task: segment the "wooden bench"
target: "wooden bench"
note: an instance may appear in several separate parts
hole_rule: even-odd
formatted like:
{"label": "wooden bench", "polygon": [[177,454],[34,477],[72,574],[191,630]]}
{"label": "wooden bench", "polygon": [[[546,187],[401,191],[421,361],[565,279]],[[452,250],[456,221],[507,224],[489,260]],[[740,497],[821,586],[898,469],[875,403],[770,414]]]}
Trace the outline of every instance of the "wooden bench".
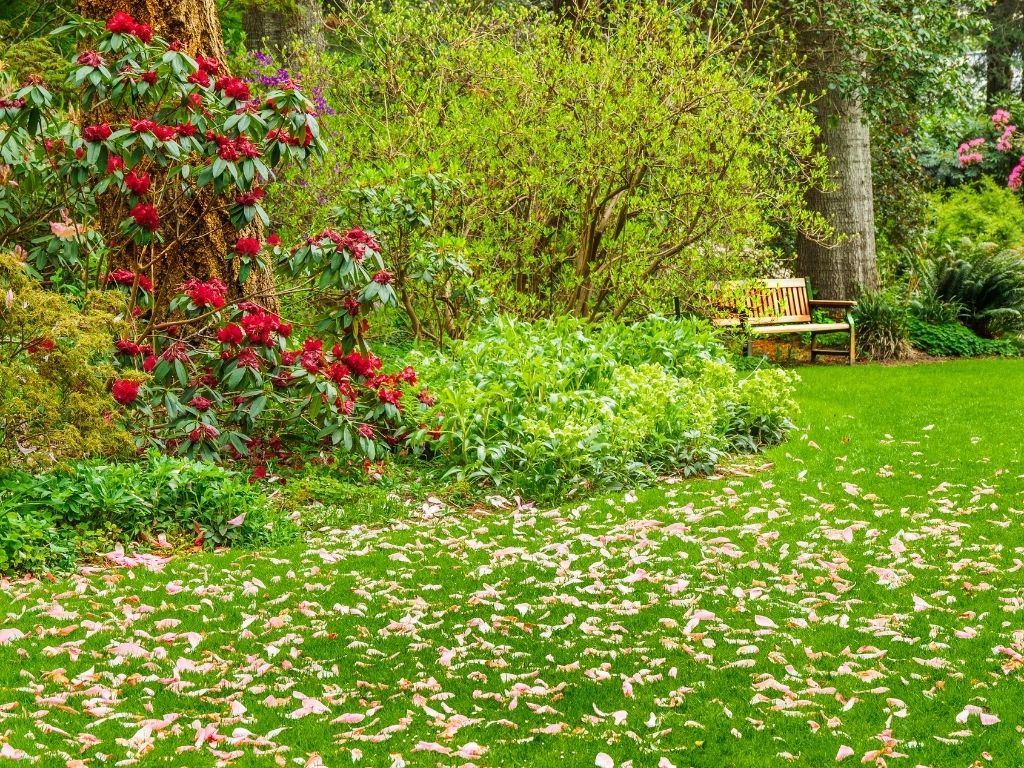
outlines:
{"label": "wooden bench", "polygon": [[[742,327],[748,334],[746,353],[751,354],[751,335],[811,334],[811,362],[819,356],[846,356],[851,366],[856,360],[856,332],[850,312],[855,305],[855,301],[809,299],[807,281],[801,278],[750,281],[733,281],[724,285],[719,308],[726,314],[712,320],[715,325],[721,327]],[[820,333],[847,332],[849,337],[848,349],[817,348],[817,337]],[[845,319],[841,322],[812,322],[811,311],[816,308],[844,311]]]}

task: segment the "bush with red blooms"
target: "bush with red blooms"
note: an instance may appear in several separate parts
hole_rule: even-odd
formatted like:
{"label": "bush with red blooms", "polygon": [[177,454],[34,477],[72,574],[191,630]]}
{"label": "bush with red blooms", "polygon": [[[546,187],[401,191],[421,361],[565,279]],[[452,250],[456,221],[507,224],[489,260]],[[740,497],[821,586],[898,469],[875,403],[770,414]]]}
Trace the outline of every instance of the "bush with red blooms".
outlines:
{"label": "bush with red blooms", "polygon": [[[254,475],[265,474],[267,462],[299,462],[319,453],[358,452],[373,461],[389,450],[403,450],[410,435],[422,427],[423,415],[433,401],[418,384],[412,367],[390,372],[366,344],[367,316],[375,307],[396,302],[391,288],[378,277],[386,272],[377,242],[361,229],[340,233],[328,230],[288,250],[267,243],[279,263],[288,262],[295,280],[316,283],[322,315],[316,333],[300,339],[289,322],[253,302],[228,303],[223,281],[187,279],[170,305],[175,319],[150,328],[136,321],[142,339],[117,339],[114,350],[121,369],[135,372],[113,383],[112,393],[142,447],[151,446],[212,461],[244,460],[255,466]],[[144,295],[143,277],[120,272],[107,275],[107,282],[123,291],[130,303],[132,294]],[[150,380],[139,391],[138,373],[150,374]],[[239,251],[260,246],[239,241]],[[325,293],[320,283],[334,287]]]}
{"label": "bush with red blooms", "polygon": [[[120,11],[104,23],[79,18],[54,32],[71,36],[91,47],[75,55],[68,84],[79,90],[84,110],[103,102],[119,120],[78,123],[60,110],[43,84],[33,79],[9,94],[0,93],[0,241],[22,249],[33,275],[48,285],[82,290],[100,287],[110,268],[102,262],[110,252],[118,253],[118,265],[135,263],[134,271],[147,276],[177,237],[197,237],[195,230],[171,231],[166,222],[195,222],[196,195],[204,194],[204,206],[219,205],[239,230],[257,218],[270,225],[262,202],[281,165],[288,162],[304,163],[323,152],[314,106],[292,83],[257,92],[254,85],[225,74],[221,63],[211,58],[189,56],[178,43],[153,36],[152,29]],[[226,256],[239,259],[239,281],[243,283],[253,269],[271,267],[257,238],[244,236]],[[119,232],[100,232],[95,225],[99,203],[121,221]]]}
{"label": "bush with red blooms", "polygon": [[[319,318],[301,335],[288,322],[253,302],[232,303],[229,288],[219,277],[196,275],[176,286],[154,285],[151,270],[177,238],[198,236],[194,231],[171,231],[166,222],[190,223],[197,193],[218,200],[239,231],[257,218],[270,226],[262,202],[282,162],[304,162],[323,151],[313,107],[290,82],[258,94],[250,84],[226,74],[217,59],[188,56],[177,43],[162,40],[122,11],[103,24],[79,18],[62,29],[93,47],[77,56],[71,79],[81,90],[84,111],[102,102],[123,120],[79,126],[57,112],[49,93],[38,83],[27,83],[0,103],[0,242],[5,221],[41,221],[49,229],[21,242],[27,270],[49,287],[102,288],[121,292],[128,309],[121,318],[128,330],[111,343],[119,372],[108,391],[141,450],[152,446],[213,461],[245,459],[260,469],[267,461],[300,460],[318,452],[354,451],[374,460],[387,449],[402,447],[425,406],[412,392],[417,379],[411,368],[391,373],[366,345],[367,315],[378,306],[395,303],[395,293],[377,241],[361,229],[319,232],[288,249],[276,234],[261,239],[240,231],[227,257],[237,259],[239,283],[255,268],[274,268],[290,278],[289,291],[315,291]],[[122,220],[118,242],[104,243],[93,225],[99,201]],[[48,189],[62,205],[41,211],[25,191]],[[158,322],[151,310],[156,296],[168,299],[169,321]],[[113,249],[135,267],[111,269],[102,259]]]}

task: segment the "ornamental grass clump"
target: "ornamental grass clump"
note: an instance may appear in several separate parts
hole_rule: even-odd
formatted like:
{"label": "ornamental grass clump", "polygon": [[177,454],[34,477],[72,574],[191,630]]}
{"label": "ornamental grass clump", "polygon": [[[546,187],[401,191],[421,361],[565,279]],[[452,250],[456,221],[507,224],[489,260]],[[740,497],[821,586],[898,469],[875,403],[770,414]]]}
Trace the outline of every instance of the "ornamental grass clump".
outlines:
{"label": "ornamental grass clump", "polygon": [[603,485],[667,473],[691,474],[711,471],[726,453],[752,451],[785,438],[796,409],[792,396],[792,375],[773,368],[740,375],[706,324],[657,318],[630,327],[612,322],[594,327],[569,318],[531,323],[499,317],[447,352],[421,356],[416,366],[438,401],[413,439],[445,476],[510,485],[537,496],[549,497],[577,486]]}

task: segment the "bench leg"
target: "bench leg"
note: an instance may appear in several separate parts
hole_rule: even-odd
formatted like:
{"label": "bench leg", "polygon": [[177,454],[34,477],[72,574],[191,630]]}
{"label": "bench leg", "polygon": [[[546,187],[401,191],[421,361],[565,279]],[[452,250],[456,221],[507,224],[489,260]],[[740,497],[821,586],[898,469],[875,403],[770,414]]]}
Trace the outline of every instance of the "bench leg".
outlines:
{"label": "bench leg", "polygon": [[810,349],[811,363],[815,362],[817,356],[816,343],[817,337],[817,333],[813,332],[811,334],[811,344]]}
{"label": "bench leg", "polygon": [[855,327],[851,324],[849,336],[849,366],[854,366],[856,359],[856,332]]}
{"label": "bench leg", "polygon": [[745,357],[752,357],[753,352],[752,347],[752,338],[748,335],[745,342],[744,353]]}

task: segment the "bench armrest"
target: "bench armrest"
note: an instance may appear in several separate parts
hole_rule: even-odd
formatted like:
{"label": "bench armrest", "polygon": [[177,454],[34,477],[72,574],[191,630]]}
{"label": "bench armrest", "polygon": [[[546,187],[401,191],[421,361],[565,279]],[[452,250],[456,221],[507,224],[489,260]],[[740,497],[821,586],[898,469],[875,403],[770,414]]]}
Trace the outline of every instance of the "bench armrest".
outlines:
{"label": "bench armrest", "polygon": [[857,302],[850,300],[828,300],[814,299],[809,301],[809,305],[812,307],[826,307],[849,308],[856,306]]}

